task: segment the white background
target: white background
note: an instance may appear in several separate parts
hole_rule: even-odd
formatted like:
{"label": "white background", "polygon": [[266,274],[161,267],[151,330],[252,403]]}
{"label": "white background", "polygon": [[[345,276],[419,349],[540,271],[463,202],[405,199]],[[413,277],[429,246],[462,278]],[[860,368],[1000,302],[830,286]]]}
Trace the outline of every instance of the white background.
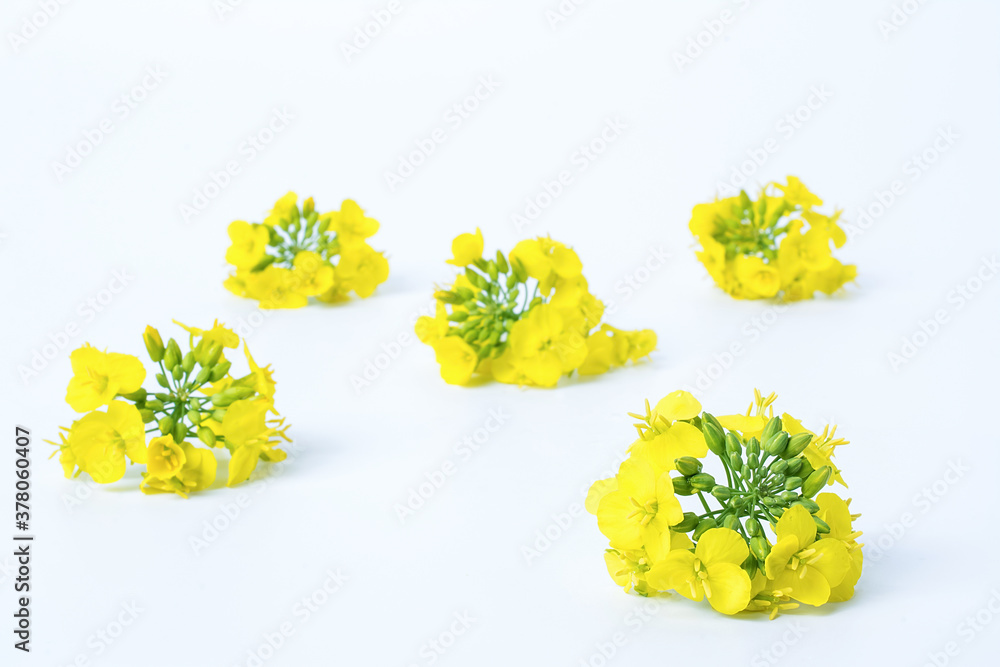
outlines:
{"label": "white background", "polygon": [[[33,654],[15,652],[8,629],[14,605],[8,546],[1,549],[3,664],[241,666],[286,621],[295,631],[265,665],[430,665],[428,645],[466,611],[474,620],[435,665],[601,665],[600,645],[625,637],[608,664],[769,664],[767,650],[787,664],[922,664],[954,642],[952,664],[983,664],[997,648],[999,620],[971,632],[959,625],[998,596],[996,517],[998,281],[973,279],[1000,248],[995,195],[998,147],[997,6],[984,1],[925,3],[887,36],[878,27],[894,13],[891,2],[587,2],[554,28],[545,15],[558,2],[413,0],[349,63],[340,47],[386,3],[246,0],[220,18],[211,0],[153,3],[101,0],[68,3],[21,45],[10,40],[39,9],[37,0],[8,0],[0,13],[3,108],[2,214],[3,395],[6,429],[21,423],[33,431]],[[727,618],[675,596],[656,601],[646,622],[635,614],[647,603],[616,588],[604,569],[605,540],[591,515],[572,515],[588,485],[614,466],[635,434],[625,412],[697,381],[702,372],[717,376],[698,393],[706,409],[720,415],[745,409],[755,386],[781,394],[778,405],[816,428],[834,420],[852,444],[839,453],[869,557],[854,600],[768,622],[762,616]],[[257,321],[255,304],[224,291],[226,227],[234,219],[258,220],[288,188],[315,197],[322,211],[351,196],[383,224],[372,245],[389,253],[391,276],[371,300],[274,313],[251,332],[251,350],[276,369],[278,408],[289,418],[298,450],[282,475],[238,489],[218,488],[189,499],[139,494],[137,469],[112,489],[64,479],[44,442],[75,417],[62,398],[70,375],[69,352],[86,341],[110,350],[144,355],[140,334],[148,323],[176,336],[171,317],[198,326]],[[478,225],[490,250],[549,233],[577,249],[594,293],[615,304],[612,324],[656,329],[660,345],[649,363],[545,392],[495,384],[469,389],[443,384],[430,349],[412,342],[360,393],[350,382],[428,306],[433,283],[447,281],[450,239]],[[844,294],[775,311],[769,303],[734,301],[712,286],[693,254],[688,215],[771,137],[779,148],[750,177],[750,186],[795,174],[851,222],[897,179],[905,191],[837,254],[858,267],[859,278]],[[447,140],[394,192],[383,175],[439,126]],[[519,231],[510,218],[563,169],[575,181],[532,223]],[[394,507],[449,460],[456,472],[403,524]],[[579,171],[572,156],[616,117],[628,127],[587,170]],[[114,130],[62,180],[53,166],[106,118]],[[888,357],[941,309],[948,319],[910,361],[894,369]],[[187,223],[180,211],[232,159],[241,172]],[[239,150],[246,137],[266,127],[276,107],[295,117],[251,162]],[[444,114],[490,76],[500,85],[459,128],[445,123]],[[189,542],[243,493],[250,504],[198,555]],[[306,622],[293,608],[338,569],[349,578]],[[454,448],[484,424],[492,409],[502,411],[506,423],[467,461]],[[149,66],[167,74],[124,119],[115,101],[140,84]],[[906,167],[947,128],[957,137],[925,172]],[[131,602],[143,611],[109,646],[97,639]],[[13,496],[13,433],[0,460],[0,498]],[[127,273],[127,287],[93,313],[85,302],[104,298],[116,271]],[[20,371],[53,340],[63,344],[26,380]],[[685,67],[674,60],[698,34],[707,46]],[[671,254],[666,266],[649,274],[641,269],[655,248]],[[816,86],[833,95],[813,110],[801,109]],[[959,308],[954,289],[972,280],[979,291]],[[703,31],[725,9],[732,13],[720,37]],[[779,122],[798,111],[806,120],[791,134]],[[647,280],[633,295],[621,288],[626,275]],[[72,323],[80,329],[68,342],[57,334]],[[730,364],[723,354],[736,342],[743,347]]]}

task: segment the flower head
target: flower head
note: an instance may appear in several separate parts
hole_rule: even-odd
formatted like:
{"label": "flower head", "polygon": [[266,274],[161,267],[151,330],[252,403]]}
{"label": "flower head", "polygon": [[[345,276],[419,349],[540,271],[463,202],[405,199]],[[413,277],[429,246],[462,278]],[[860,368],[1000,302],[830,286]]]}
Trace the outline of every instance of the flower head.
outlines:
{"label": "flower head", "polygon": [[132,393],[140,388],[145,378],[145,370],[138,358],[130,355],[103,352],[88,345],[86,345],[73,351],[70,356],[71,363],[74,375],[67,388],[66,401],[76,412],[87,412],[111,403],[117,395]]}

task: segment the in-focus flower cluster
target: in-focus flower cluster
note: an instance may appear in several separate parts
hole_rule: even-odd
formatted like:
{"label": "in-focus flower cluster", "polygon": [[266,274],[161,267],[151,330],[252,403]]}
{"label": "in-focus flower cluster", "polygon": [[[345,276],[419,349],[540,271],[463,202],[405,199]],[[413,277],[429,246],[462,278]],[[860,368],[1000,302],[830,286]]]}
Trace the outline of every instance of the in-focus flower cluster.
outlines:
{"label": "in-focus flower cluster", "polygon": [[[837,482],[846,487],[833,459],[834,449],[847,441],[835,438],[835,427],[814,434],[789,414],[773,415],[774,394],[765,397],[755,390],[755,400],[745,414],[714,418],[689,392],[675,391],[641,414],[633,414],[639,435],[615,477],[596,482],[589,491],[585,507],[597,516],[599,528],[611,543],[604,557],[612,579],[626,590],[647,596],[672,590],[695,601],[706,600],[718,612],[764,611],[773,619],[779,612],[805,604],[814,606],[851,599],[862,569],[862,552],[853,523],[860,515],[851,513],[848,500],[822,489]],[[719,479],[703,469],[703,459],[711,451],[722,465]],[[684,511],[677,496],[698,496],[696,511]]]}
{"label": "in-focus flower cluster", "polygon": [[67,389],[66,402],[77,412],[86,414],[60,433],[57,453],[67,479],[85,472],[98,484],[114,483],[124,477],[127,462],[146,465],[139,488],[145,493],[175,493],[181,496],[208,488],[216,480],[217,460],[212,449],[224,447],[231,453],[227,485],[232,486],[247,480],[260,461],[277,462],[286,459],[286,453],[277,447],[282,440],[289,442],[284,421],[274,409],[275,384],[270,367],[257,365],[243,340],[243,350],[250,372],[235,378],[225,352],[239,347],[240,337],[217,322],[207,331],[177,323],[190,334],[186,353],[172,337],[165,346],[158,331],[148,326],[142,336],[151,360],[158,367],[156,392],[142,388],[147,371],[136,356],[104,352],[87,344],[70,354],[73,376]]}
{"label": "in-focus flower cluster", "polygon": [[547,237],[520,241],[507,256],[498,250],[494,259],[483,258],[484,239],[478,228],[475,234],[460,234],[452,243],[453,258],[447,263],[464,269],[449,288],[435,291],[436,316],[420,318],[415,326],[419,339],[433,348],[445,382],[466,386],[476,375],[506,383],[540,387],[555,387],[560,377],[571,374],[596,375],[630,362],[637,362],[655,349],[657,337],[652,330],[625,331],[601,323],[605,305],[589,292],[580,259],[572,249]]}
{"label": "in-focus flower cluster", "polygon": [[387,279],[389,271],[388,263],[383,254],[370,247],[366,240],[378,231],[379,223],[366,215],[353,200],[344,200],[340,210],[321,214],[315,210],[312,198],[306,199],[300,211],[295,192],[289,192],[279,200],[263,223],[234,222],[227,228],[231,243],[225,258],[236,270],[223,284],[236,295],[259,300],[261,309],[297,308],[307,305],[311,296],[324,303],[335,303],[347,300],[351,291],[363,298],[371,296],[377,286]]}
{"label": "in-focus flower cluster", "polygon": [[832,256],[831,243],[839,249],[846,241],[846,235],[838,225],[841,210],[828,217],[814,209],[823,203],[794,176],[788,176],[787,185],[771,182],[763,188],[756,202],[743,191],[739,195],[695,206],[689,226],[702,247],[696,254],[718,286],[735,298],[744,299],[781,298],[787,302],[812,298],[817,291],[831,295],[856,277],[856,266],[843,264]]}

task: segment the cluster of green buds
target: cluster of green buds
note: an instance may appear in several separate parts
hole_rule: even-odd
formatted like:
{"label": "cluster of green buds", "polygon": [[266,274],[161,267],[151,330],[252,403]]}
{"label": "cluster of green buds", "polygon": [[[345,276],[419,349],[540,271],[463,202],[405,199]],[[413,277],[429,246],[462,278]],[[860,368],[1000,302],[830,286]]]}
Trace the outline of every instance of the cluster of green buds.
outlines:
{"label": "cluster of green buds", "polygon": [[716,220],[716,229],[715,238],[726,247],[728,260],[738,255],[761,256],[769,260],[777,260],[778,238],[786,233],[791,219],[783,216],[795,210],[786,200],[761,196],[755,203],[745,191],[741,190],[739,197],[732,199],[732,208],[728,215],[720,215]]}
{"label": "cluster of green buds", "polygon": [[326,259],[340,254],[340,240],[336,234],[327,234],[330,228],[331,218],[327,216],[321,216],[315,209],[314,199],[310,197],[304,201],[301,210],[295,206],[286,207],[271,225],[264,225],[269,235],[268,245],[270,250],[251,271],[261,271],[271,264],[291,269],[299,252],[313,252]]}
{"label": "cluster of green buds", "polygon": [[[440,290],[434,293],[437,300],[453,307],[447,319],[457,330],[457,334],[474,349],[479,359],[499,357],[505,350],[511,327],[531,308],[543,302],[536,280],[530,278],[522,262],[514,258],[509,259],[498,249],[495,259],[478,258],[468,265],[450,290]],[[529,289],[529,280],[534,286]]]}
{"label": "cluster of green buds", "polygon": [[[142,388],[123,397],[134,402],[145,424],[152,425],[146,433],[158,430],[162,436],[170,436],[178,444],[195,435],[208,446],[215,447],[221,436],[204,424],[209,420],[222,424],[227,408],[236,401],[252,397],[257,393],[254,373],[238,379],[229,378],[231,363],[223,358],[224,345],[202,337],[188,352],[183,352],[175,339],[171,338],[164,344],[159,332],[149,325],[143,334],[143,339],[151,360],[159,366],[160,372],[154,376],[162,391],[151,393]],[[221,382],[225,387],[209,396],[199,391]]]}
{"label": "cluster of green buds", "polygon": [[[739,532],[747,540],[751,554],[743,565],[751,577],[762,568],[771,546],[764,534],[762,522],[774,525],[788,508],[799,504],[810,512],[818,533],[830,533],[830,527],[816,515],[820,508],[812,498],[825,487],[833,472],[829,465],[815,469],[803,455],[815,436],[810,433],[799,433],[793,436],[783,429],[781,418],[774,416],[768,420],[759,438],[755,436],[744,440],[735,432],[726,430],[714,416],[706,412],[691,422],[702,430],[709,450],[719,458],[724,469],[725,480],[719,480],[703,470],[702,461],[691,456],[675,459],[675,468],[680,475],[672,479],[675,494],[685,496],[698,495],[705,513],[686,512],[682,523],[672,527],[675,532],[692,532],[694,542],[709,529],[723,527]],[[721,507],[716,510],[711,510],[706,494],[712,495]]]}

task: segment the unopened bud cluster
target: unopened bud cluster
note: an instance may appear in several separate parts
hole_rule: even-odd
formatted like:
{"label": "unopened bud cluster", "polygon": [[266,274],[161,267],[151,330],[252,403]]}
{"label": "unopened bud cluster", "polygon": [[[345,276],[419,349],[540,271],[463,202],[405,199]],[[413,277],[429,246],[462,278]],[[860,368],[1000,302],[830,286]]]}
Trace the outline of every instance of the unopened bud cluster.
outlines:
{"label": "unopened bud cluster", "polygon": [[[612,544],[605,556],[611,577],[626,590],[648,595],[672,590],[695,601],[706,599],[719,612],[767,611],[772,617],[801,603],[815,606],[850,599],[861,573],[863,558],[849,503],[832,492],[821,492],[834,482],[846,486],[833,460],[835,448],[848,442],[835,438],[835,427],[816,435],[789,414],[773,415],[774,394],[764,397],[759,391],[746,414],[714,418],[689,392],[679,391],[666,396],[651,409],[647,401],[645,414],[633,414],[639,436],[615,477],[595,482],[587,497],[587,509],[597,515],[599,527]],[[677,497],[698,497],[695,511],[684,511]],[[710,452],[719,460],[715,475],[705,469],[705,458]]]}
{"label": "unopened bud cluster", "polygon": [[828,217],[813,209],[823,204],[822,200],[807,189],[797,177],[788,176],[787,185],[768,183],[754,202],[744,190],[738,195],[695,206],[689,226],[702,248],[696,254],[718,286],[737,299],[779,298],[787,302],[812,298],[818,290],[830,296],[856,277],[856,266],[843,264],[832,256],[831,243],[839,249],[846,241],[846,234],[838,225],[841,210]]}
{"label": "unopened bud cluster", "polygon": [[344,200],[339,211],[324,213],[317,212],[312,198],[306,199],[300,210],[296,193],[290,192],[279,200],[263,223],[234,222],[227,228],[231,242],[225,259],[236,268],[223,285],[234,294],[258,300],[262,309],[297,308],[307,305],[311,296],[324,303],[335,303],[347,300],[351,291],[363,298],[371,296],[377,286],[388,278],[389,266],[383,254],[370,247],[366,240],[378,231],[379,223],[366,215],[353,200]]}
{"label": "unopened bud cluster", "polygon": [[226,359],[225,350],[239,347],[240,337],[217,321],[211,329],[204,330],[176,323],[189,333],[187,351],[172,337],[165,344],[158,330],[148,326],[142,336],[151,361],[156,365],[156,388],[148,390],[142,386],[148,373],[140,360],[132,355],[103,352],[87,344],[70,354],[74,375],[68,387],[66,401],[76,411],[86,414],[60,433],[59,460],[68,479],[85,473],[101,484],[119,481],[126,473],[126,461],[147,466],[139,488],[145,493],[175,493],[182,496],[208,488],[216,479],[217,461],[211,449],[225,447],[231,453],[227,486],[247,481],[259,461],[276,462],[286,459],[286,453],[275,446],[283,440],[290,442],[283,419],[267,417],[274,411],[275,383],[269,366],[261,367],[253,360],[244,340],[244,353],[250,372],[234,377],[232,362]]}
{"label": "unopened bud cluster", "polygon": [[449,288],[435,291],[436,316],[419,318],[416,329],[419,339],[433,348],[445,382],[466,386],[476,375],[523,386],[554,387],[562,376],[574,374],[597,375],[631,361],[635,363],[656,349],[656,334],[650,330],[625,331],[601,323],[605,305],[589,292],[580,259],[572,249],[547,237],[520,241],[507,256],[500,251],[491,259],[483,257],[484,241],[478,228],[475,234],[461,234],[452,241],[453,258],[447,262],[463,269]]}

